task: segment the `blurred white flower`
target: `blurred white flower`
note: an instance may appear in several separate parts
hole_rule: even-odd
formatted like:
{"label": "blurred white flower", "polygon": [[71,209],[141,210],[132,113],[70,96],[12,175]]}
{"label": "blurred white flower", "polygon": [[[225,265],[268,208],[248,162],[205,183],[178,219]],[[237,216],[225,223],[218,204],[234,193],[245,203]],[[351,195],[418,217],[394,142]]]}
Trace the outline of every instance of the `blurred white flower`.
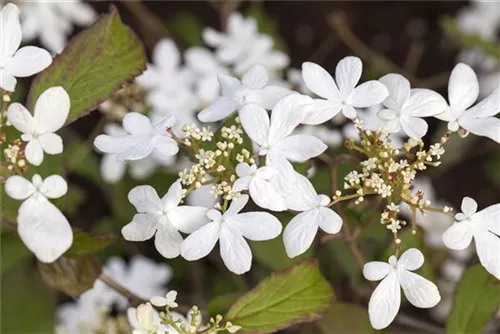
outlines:
{"label": "blurred white flower", "polygon": [[334,234],[339,232],[342,226],[342,218],[329,207],[330,199],[327,195],[318,195],[310,181],[305,177],[296,173],[296,178],[292,181],[294,185],[290,194],[286,199],[289,210],[302,212],[294,217],[285,228],[283,233],[283,237],[286,253],[291,258],[295,257],[305,252],[311,245],[316,235],[319,227],[326,233]]}
{"label": "blurred white flower", "polygon": [[234,77],[223,74],[219,74],[218,78],[221,89],[221,96],[216,99],[213,103],[198,114],[198,119],[202,122],[212,122],[221,120],[227,117],[236,111],[246,106],[253,105],[259,106],[269,110],[273,108],[280,99],[292,92],[283,87],[272,85],[268,85],[268,73],[264,66],[258,64],[251,67],[243,76],[241,81]]}
{"label": "blurred white flower", "polygon": [[173,290],[172,290],[167,293],[165,297],[155,296],[153,296],[150,300],[153,305],[160,307],[169,306],[167,307],[174,308],[178,306],[178,305],[175,301],[177,297],[177,291]]}
{"label": "blurred white flower", "polygon": [[122,125],[128,134],[125,136],[118,136],[100,135],[95,138],[94,143],[95,147],[104,153],[116,155],[117,161],[130,160],[140,160],[152,154],[156,155],[160,160],[163,157],[173,156],[177,154],[178,150],[178,145],[171,137],[168,131],[175,123],[175,117],[166,118],[159,122],[153,125],[151,121],[145,116],[138,113],[133,112],[125,115]]}
{"label": "blurred white flower", "polygon": [[252,257],[251,250],[245,238],[256,241],[270,240],[276,237],[281,233],[282,227],[278,219],[266,212],[251,212],[239,213],[247,203],[249,198],[248,195],[243,195],[233,200],[225,214],[213,209],[208,211],[207,216],[211,221],[187,237],[182,244],[181,249],[181,254],[187,261],[193,261],[207,256],[219,240],[220,246],[220,252],[224,263],[229,270],[237,274],[242,274],[249,271],[251,267]]}
{"label": "blurred white flower", "polygon": [[437,118],[448,122],[448,129],[452,131],[456,131],[461,127],[475,135],[488,137],[500,144],[500,120],[494,116],[500,112],[500,85],[495,89],[492,94],[471,108],[479,96],[479,86],[476,74],[471,67],[462,63],[458,63],[452,71],[449,81],[448,88],[448,94],[449,106],[444,113],[434,116]]}
{"label": "blurred white flower", "polygon": [[363,270],[363,274],[365,278],[371,281],[377,281],[382,280],[370,297],[369,306],[369,316],[372,326],[376,329],[383,329],[390,325],[396,316],[399,310],[401,302],[401,287],[405,296],[410,303],[415,306],[421,308],[430,308],[438,304],[441,299],[437,286],[430,281],[412,272],[422,266],[424,262],[423,254],[417,249],[411,248],[404,252],[398,260],[394,255],[390,257],[388,263],[375,261],[365,264]]}
{"label": "blurred white flower", "polygon": [[50,65],[52,61],[52,57],[47,51],[37,47],[31,46],[25,46],[18,50],[21,43],[22,37],[21,26],[19,20],[19,8],[15,5],[10,3],[1,8],[0,14],[0,29],[2,36],[0,47],[0,89],[7,91],[14,91],[17,82],[16,77],[27,77],[35,74],[43,70]]}
{"label": "blurred white flower", "polygon": [[203,207],[187,206],[179,206],[182,199],[182,187],[179,180],[172,185],[167,193],[163,198],[159,198],[156,191],[150,186],[140,186],[136,187],[130,191],[128,197],[130,202],[132,203],[139,213],[134,216],[132,222],[122,228],[122,234],[125,239],[131,241],[145,241],[155,236],[155,244],[156,248],[160,254],[167,258],[176,258],[180,253],[180,246],[183,240],[179,231],[186,233],[192,233],[208,222],[206,215],[207,209]]}
{"label": "blurred white flower", "polygon": [[500,204],[496,204],[488,207],[480,211],[477,211],[477,204],[475,200],[469,197],[464,197],[461,206],[462,212],[455,215],[456,222],[443,234],[443,242],[449,248],[457,250],[461,250],[467,248],[474,239],[478,256],[481,263],[484,268],[498,279],[500,279]]}
{"label": "blurred white flower", "polygon": [[18,130],[23,133],[21,139],[28,142],[25,149],[26,160],[37,167],[43,162],[44,152],[51,155],[63,153],[63,143],[61,137],[53,132],[60,129],[66,121],[70,110],[70,98],[66,91],[61,87],[52,87],[43,92],[39,97],[35,105],[33,117],[30,113],[24,106],[18,103],[14,103],[9,106],[7,115],[10,123]]}
{"label": "blurred white flower", "polygon": [[72,230],[67,219],[56,206],[51,203],[47,198],[54,199],[64,196],[67,192],[68,187],[66,182],[60,175],[52,175],[43,180],[40,175],[36,174],[32,178],[31,182],[23,177],[15,175],[8,178],[5,184],[5,191],[11,198],[24,201],[18,209],[17,226],[17,230],[21,239],[25,244],[35,255],[42,262],[49,263],[53,262],[68,250],[72,244],[73,238]]}
{"label": "blurred white flower", "polygon": [[322,99],[315,99],[311,105],[311,109],[308,117],[304,120],[304,124],[310,124],[314,125],[323,123],[331,119],[341,111],[348,118],[354,119],[357,113],[355,108],[364,108],[381,103],[388,96],[388,92],[385,86],[379,82],[374,80],[366,82],[356,87],[361,77],[362,71],[362,63],[360,59],[356,57],[346,57],[338,63],[336,68],[335,81],[329,73],[320,66],[314,63],[308,62],[303,63],[302,68],[302,72],[303,78],[308,88]]}
{"label": "blurred white flower", "polygon": [[270,167],[266,166],[258,168],[254,163],[251,167],[248,163],[239,163],[236,167],[236,172],[239,178],[234,182],[233,189],[236,191],[248,190],[253,201],[262,208],[274,211],[283,211],[287,209],[284,198],[276,191],[270,181],[274,176],[277,171]]}
{"label": "blurred white flower", "polygon": [[428,125],[421,117],[435,116],[445,111],[446,107],[446,102],[442,96],[432,90],[426,89],[410,89],[410,83],[406,78],[399,74],[387,74],[378,80],[388,88],[389,96],[382,102],[385,108],[379,111],[378,116],[386,122],[385,129],[391,133],[399,133],[401,130],[410,137],[416,139],[420,139],[427,133]]}
{"label": "blurred white flower", "polygon": [[247,44],[248,49],[244,57],[236,62],[234,69],[237,74],[242,74],[251,68],[254,64],[262,64],[269,72],[274,73],[281,71],[289,65],[290,61],[289,57],[283,52],[277,50],[273,50],[274,41],[270,36],[261,34],[251,44]]}
{"label": "blurred white flower", "polygon": [[96,13],[90,5],[78,0],[52,1],[35,0],[33,1],[22,1],[20,5],[21,9],[21,18],[24,40],[32,40],[38,37],[41,43],[52,52],[59,53],[63,50],[67,42],[67,36],[71,33],[73,24],[81,26],[86,26],[92,23],[97,17]]}

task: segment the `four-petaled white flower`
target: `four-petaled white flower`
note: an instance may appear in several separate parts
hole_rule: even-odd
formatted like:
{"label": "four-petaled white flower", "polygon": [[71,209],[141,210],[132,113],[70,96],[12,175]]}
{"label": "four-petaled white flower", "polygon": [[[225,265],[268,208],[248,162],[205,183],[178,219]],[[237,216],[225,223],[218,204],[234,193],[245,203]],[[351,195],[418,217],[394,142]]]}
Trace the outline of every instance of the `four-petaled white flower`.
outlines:
{"label": "four-petaled white flower", "polygon": [[151,123],[150,119],[139,113],[133,112],[125,115],[122,125],[129,135],[116,137],[105,135],[100,135],[95,138],[94,144],[102,153],[115,154],[118,161],[129,160],[139,160],[144,158],[152,153],[160,157],[171,156],[176,155],[179,149],[177,143],[171,137],[168,131],[175,124],[175,117],[169,117],[154,125]]}
{"label": "four-petaled white flower", "polygon": [[177,291],[173,290],[167,293],[165,297],[155,296],[150,299],[151,303],[154,305],[158,307],[162,307],[167,306],[171,308],[174,308],[178,306],[178,305],[175,301],[177,297]]}
{"label": "four-petaled white flower", "polygon": [[314,125],[323,123],[331,119],[341,111],[345,117],[354,119],[357,113],[355,108],[366,108],[380,103],[388,96],[388,92],[385,86],[376,80],[368,81],[356,87],[361,77],[362,71],[362,63],[360,59],[356,57],[346,57],[339,62],[336,68],[335,81],[329,73],[320,66],[314,63],[308,62],[303,63],[302,68],[302,72],[303,78],[308,88],[322,99],[315,99],[311,106],[308,117],[304,120],[304,124],[310,124]]}
{"label": "four-petaled white flower", "polygon": [[273,85],[267,85],[268,81],[268,72],[264,66],[258,64],[251,67],[243,76],[241,81],[234,77],[223,74],[219,74],[218,79],[221,89],[221,96],[216,99],[213,103],[198,114],[198,119],[203,122],[215,122],[223,119],[245,106],[252,105],[256,105],[269,110],[273,108],[277,102],[285,96],[292,93],[286,88]]}
{"label": "four-petaled white flower", "polygon": [[444,232],[442,237],[444,243],[448,248],[456,250],[462,250],[468,247],[473,239],[474,239],[478,256],[480,261],[484,268],[498,279],[500,279],[500,204],[492,205],[478,212],[477,211],[477,204],[475,200],[469,197],[464,197],[461,206],[462,212],[455,215],[456,222]]}
{"label": "four-petaled white flower", "polygon": [[52,57],[47,51],[37,47],[31,46],[24,47],[18,50],[21,43],[22,37],[21,26],[19,20],[19,10],[16,5],[9,3],[2,8],[0,12],[0,29],[1,33],[0,48],[0,89],[11,92],[14,91],[17,81],[15,77],[27,77],[32,75],[41,71],[50,65],[52,61]]}
{"label": "four-petaled white flower", "polygon": [[237,274],[242,274],[249,271],[251,267],[252,257],[252,252],[245,238],[256,241],[269,240],[275,238],[281,233],[282,227],[280,222],[271,214],[264,212],[251,212],[239,213],[247,203],[249,198],[248,195],[242,195],[232,201],[227,211],[224,213],[214,209],[208,211],[207,215],[211,222],[207,224],[186,238],[182,244],[181,249],[181,254],[186,260],[191,261],[197,260],[204,257],[209,254],[219,240],[220,246],[220,253],[224,263],[229,270]]}
{"label": "four-petaled white flower", "polygon": [[471,107],[477,99],[479,94],[479,85],[477,77],[472,68],[465,64],[459,62],[452,71],[449,81],[448,88],[448,94],[449,106],[443,113],[434,117],[448,122],[448,129],[452,131],[456,131],[461,127],[475,135],[487,137],[499,143],[500,143],[500,120],[494,116],[500,112],[500,87],[497,87],[492,94],[473,107]]}
{"label": "four-petaled white flower", "polygon": [[398,260],[394,255],[390,257],[388,263],[376,261],[365,264],[363,270],[363,274],[365,278],[371,281],[377,281],[382,280],[372,294],[369,303],[369,316],[372,326],[376,329],[383,329],[390,325],[396,316],[399,310],[401,302],[401,287],[408,301],[413,305],[420,308],[430,308],[438,304],[441,299],[437,286],[433,283],[419,275],[412,272],[422,266],[424,262],[424,256],[418,249],[412,248],[404,252]]}
{"label": "four-petaled white flower", "polygon": [[207,209],[203,207],[187,206],[179,206],[182,199],[182,188],[180,181],[176,181],[170,188],[165,196],[160,199],[154,188],[150,186],[137,186],[130,191],[128,197],[130,202],[132,203],[139,213],[134,216],[132,222],[123,227],[121,232],[125,239],[131,241],[144,241],[150,239],[155,235],[155,244],[156,248],[160,254],[167,258],[174,258],[178,256],[180,252],[180,246],[184,239],[179,232],[188,233],[192,233],[208,222],[206,217]]}
{"label": "four-petaled white flower", "polygon": [[25,148],[25,154],[27,161],[34,165],[39,166],[43,162],[44,152],[51,155],[63,153],[63,143],[61,137],[53,132],[60,129],[64,124],[68,116],[70,108],[70,98],[66,91],[61,87],[52,87],[43,92],[38,99],[35,105],[33,117],[24,106],[18,103],[14,103],[9,106],[7,116],[10,123],[18,130],[23,133],[20,138],[28,143]]}
{"label": "four-petaled white flower", "polygon": [[289,181],[295,184],[292,191],[286,199],[288,208],[295,211],[300,211],[301,213],[295,216],[284,229],[283,237],[286,253],[291,258],[295,257],[305,252],[311,245],[316,235],[319,227],[327,233],[334,234],[340,231],[342,224],[342,218],[331,209],[327,207],[330,202],[329,196],[323,195],[318,195],[310,181],[304,176],[297,173],[295,179]]}
{"label": "four-petaled white flower", "polygon": [[17,229],[19,235],[21,239],[40,261],[47,263],[53,262],[69,249],[73,240],[72,230],[67,219],[56,206],[51,203],[48,198],[53,199],[61,197],[67,193],[67,183],[60,175],[52,175],[43,180],[40,175],[36,174],[32,178],[32,182],[20,176],[12,176],[7,179],[5,186],[6,193],[12,198],[24,201],[19,208],[17,220],[18,224]]}
{"label": "four-petaled white flower", "polygon": [[434,116],[443,112],[446,108],[446,102],[442,96],[432,90],[426,89],[410,89],[410,82],[400,74],[387,74],[378,80],[388,88],[389,96],[384,100],[383,104],[385,108],[378,112],[378,116],[386,122],[385,129],[391,133],[399,133],[401,130],[410,137],[416,139],[420,139],[427,133],[428,125],[422,117]]}
{"label": "four-petaled white flower", "polygon": [[244,107],[240,112],[240,117],[241,123],[245,131],[252,140],[259,145],[259,155],[266,155],[266,165],[274,168],[278,172],[271,181],[281,195],[286,196],[293,184],[289,181],[294,178],[295,172],[290,162],[303,162],[324,152],[328,148],[325,144],[315,136],[309,135],[290,135],[295,128],[301,123],[306,115],[304,109],[310,102],[310,98],[295,93],[280,100],[273,109],[270,119],[267,112],[263,108],[256,105],[249,105]]}
{"label": "four-petaled white flower", "polygon": [[237,191],[249,190],[249,193],[253,201],[260,207],[274,211],[283,211],[287,209],[287,207],[284,199],[274,188],[270,181],[277,172],[271,167],[266,166],[259,168],[254,164],[251,166],[246,163],[239,163],[236,168],[236,172],[239,177],[235,182],[232,188]]}

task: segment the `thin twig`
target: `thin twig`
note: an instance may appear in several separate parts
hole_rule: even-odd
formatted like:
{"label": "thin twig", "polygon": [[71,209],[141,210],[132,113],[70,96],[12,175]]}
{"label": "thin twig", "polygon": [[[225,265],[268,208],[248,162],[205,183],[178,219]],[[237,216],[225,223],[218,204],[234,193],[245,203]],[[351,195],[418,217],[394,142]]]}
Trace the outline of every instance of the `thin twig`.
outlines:
{"label": "thin twig", "polygon": [[326,60],[326,59],[331,53],[334,48],[338,43],[339,40],[334,32],[327,36],[327,37],[321,44],[314,52],[311,56],[310,60],[315,62],[320,63]]}

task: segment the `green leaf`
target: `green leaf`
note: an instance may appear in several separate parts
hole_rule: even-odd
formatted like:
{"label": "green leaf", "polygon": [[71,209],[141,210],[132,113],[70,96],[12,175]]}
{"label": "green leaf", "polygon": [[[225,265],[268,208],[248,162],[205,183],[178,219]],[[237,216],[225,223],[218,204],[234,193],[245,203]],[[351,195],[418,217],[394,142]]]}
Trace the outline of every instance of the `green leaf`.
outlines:
{"label": "green leaf", "polygon": [[177,14],[167,22],[167,27],[170,32],[180,40],[188,47],[199,45],[203,45],[202,32],[204,25],[200,19],[192,13],[188,12],[181,12]]}
{"label": "green leaf", "polygon": [[458,286],[453,306],[447,324],[446,332],[452,334],[469,333],[483,333],[483,328],[499,307],[500,303],[500,282],[487,272],[480,264],[471,267],[465,272]]}
{"label": "green leaf", "polygon": [[70,258],[62,255],[59,259],[52,263],[38,263],[38,267],[43,280],[50,286],[72,297],[76,297],[92,287],[95,281],[99,276],[101,272],[101,264],[96,256],[91,256],[76,258]]}
{"label": "green leaf", "polygon": [[310,322],[319,318],[330,306],[333,296],[333,291],[327,281],[322,277],[316,261],[308,261],[281,272],[274,274],[260,282],[256,287],[241,297],[231,308],[226,317],[234,324],[241,326],[245,331],[255,333],[270,333],[290,326],[297,323]]}
{"label": "green leaf", "polygon": [[234,304],[239,297],[241,293],[225,293],[214,298],[210,301],[208,305],[207,310],[210,316],[214,317],[217,315],[224,315],[230,308],[232,304]]}
{"label": "green leaf", "polygon": [[372,333],[376,332],[370,325],[368,314],[368,310],[355,304],[334,303],[328,311],[317,323],[318,326],[324,334],[341,334],[348,333],[352,334],[357,333]]}
{"label": "green leaf", "polygon": [[100,235],[91,235],[82,231],[74,230],[73,233],[73,243],[69,250],[65,254],[65,256],[70,257],[79,257],[90,254],[95,253],[106,247],[110,245],[116,241],[116,237],[110,234]]}
{"label": "green leaf", "polygon": [[8,271],[22,263],[27,259],[31,258],[32,254],[18,237],[10,233],[2,232],[1,237],[0,245],[1,263],[1,272],[2,274]]}
{"label": "green leaf", "polygon": [[125,83],[131,80],[144,71],[146,63],[146,56],[142,44],[131,29],[123,24],[115,7],[111,7],[111,14],[104,15],[91,26],[72,39],[62,53],[54,59],[53,63],[36,77],[31,87],[27,103],[29,109],[33,110],[36,101],[42,92],[53,86],[61,86],[65,88],[71,98],[71,108],[66,124],[70,123],[89,112],[100,104],[113,92],[118,89]]}

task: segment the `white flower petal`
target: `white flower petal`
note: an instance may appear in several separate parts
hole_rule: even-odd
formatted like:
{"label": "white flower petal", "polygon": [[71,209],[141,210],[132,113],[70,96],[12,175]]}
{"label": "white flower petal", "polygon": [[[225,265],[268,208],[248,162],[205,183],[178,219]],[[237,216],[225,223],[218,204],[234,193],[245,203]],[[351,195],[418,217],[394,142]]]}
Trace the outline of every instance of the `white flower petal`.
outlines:
{"label": "white flower petal", "polygon": [[294,184],[289,181],[294,179],[297,174],[293,168],[292,164],[281,155],[269,152],[266,157],[266,165],[274,168],[277,172],[273,178],[270,181],[272,185],[278,192],[278,193],[284,197],[288,196]]}
{"label": "white flower petal", "polygon": [[317,95],[325,99],[336,101],[340,101],[342,100],[340,92],[331,75],[324,69],[320,66],[314,63],[308,62],[302,63],[302,75],[305,83],[309,89]]}
{"label": "white flower petal", "polygon": [[44,154],[43,149],[38,139],[31,139],[33,140],[29,141],[25,148],[25,155],[28,162],[36,166],[39,166],[43,161]]}
{"label": "white flower petal", "polygon": [[148,185],[142,185],[134,188],[129,192],[128,197],[129,202],[135,207],[138,212],[143,213],[159,213],[163,211],[163,204],[154,188]]}
{"label": "white flower petal", "polygon": [[236,91],[242,86],[240,81],[236,78],[222,73],[220,73],[217,78],[220,85],[222,96],[229,97],[233,96]]}
{"label": "white flower petal", "polygon": [[293,135],[285,138],[276,145],[275,149],[279,150],[287,159],[293,162],[302,162],[319,155],[325,151],[328,147],[321,140],[314,136],[308,135]]}
{"label": "white flower petal", "polygon": [[165,38],[159,41],[156,45],[153,52],[152,59],[155,64],[159,66],[163,69],[168,71],[173,69],[177,67],[180,63],[181,59],[181,55],[174,42],[171,39]]}
{"label": "white flower petal", "polygon": [[163,216],[161,220],[157,226],[157,230],[154,243],[157,250],[163,257],[168,258],[174,258],[180,255],[180,248],[183,241],[183,238],[176,228]]}
{"label": "white flower petal", "polygon": [[482,265],[487,271],[500,280],[500,237],[497,236],[490,232],[481,232],[476,234],[475,235],[475,240],[476,250],[480,261]]}
{"label": "white flower petal", "polygon": [[4,70],[0,70],[0,88],[4,90],[10,92],[14,92],[17,81],[15,77],[6,71]]}
{"label": "white flower petal", "polygon": [[[283,197],[276,191],[271,183],[265,180],[255,178],[249,185],[249,192],[253,200],[259,207],[273,211],[285,211],[287,207],[286,203]],[[235,183],[235,189],[236,187],[236,181]]]}
{"label": "white flower petal", "polygon": [[317,233],[318,228],[317,213],[315,209],[298,214],[298,215],[293,218],[285,228],[283,234],[283,238],[286,252],[289,258],[293,258],[305,252],[311,245]]}
{"label": "white flower petal", "polygon": [[474,134],[480,136],[484,136],[490,138],[500,144],[500,119],[493,117],[485,117],[487,118],[468,119],[468,118],[459,120],[460,126]]}
{"label": "white flower petal", "polygon": [[410,82],[403,76],[399,74],[395,74],[391,73],[384,76],[378,80],[387,87],[389,94],[387,98],[382,102],[385,106],[394,111],[401,111],[405,102],[410,98]]}
{"label": "white flower petal", "polygon": [[252,177],[240,177],[235,181],[233,185],[233,190],[242,192],[240,191],[248,190],[250,186],[251,178]]}
{"label": "white flower petal", "polygon": [[239,163],[236,167],[236,172],[239,177],[242,178],[247,176],[251,174],[249,173],[255,172],[256,166],[255,168],[251,168],[255,166],[254,164],[252,167],[247,163]]}
{"label": "white flower petal", "polygon": [[373,262],[366,263],[363,268],[363,274],[366,279],[372,281],[377,281],[381,280],[387,276],[387,275],[393,271],[393,267],[387,263],[385,262],[375,261],[371,261]]}
{"label": "white flower petal", "polygon": [[169,188],[169,189],[166,194],[162,197],[161,202],[162,210],[166,210],[165,211],[178,206],[182,199],[182,186],[180,181],[175,181]]}
{"label": "white flower petal", "polygon": [[281,232],[282,226],[278,219],[269,213],[263,212],[247,212],[233,216],[227,219],[227,224],[229,224],[231,228],[240,233],[246,238],[251,240],[258,241],[269,240],[278,236]]}
{"label": "white flower petal", "polygon": [[39,141],[45,153],[55,155],[55,154],[59,154],[63,152],[63,143],[62,139],[59,135],[52,133],[45,133],[39,137]]}
{"label": "white flower petal", "polygon": [[305,211],[309,210],[313,208],[317,205],[317,199],[318,195],[314,187],[308,178],[300,174],[295,173],[294,178],[288,182],[293,184],[290,192],[286,198],[286,202],[289,209],[296,211]]}
{"label": "white flower petal", "polygon": [[66,121],[70,110],[70,97],[63,87],[58,86],[56,87],[52,87],[44,91],[39,97],[35,105],[34,112],[34,119],[36,120],[37,130],[40,133],[54,132],[60,129]]}
{"label": "white flower petal", "polygon": [[381,109],[377,114],[377,116],[381,119],[385,121],[389,121],[394,120],[398,117],[397,116],[396,112],[392,109]]}
{"label": "white flower petal", "polygon": [[260,64],[256,64],[249,69],[242,77],[242,83],[245,87],[253,89],[259,89],[264,87],[268,81],[268,74],[266,68]]}
{"label": "white flower petal", "polygon": [[224,217],[229,217],[237,215],[246,205],[249,199],[249,195],[242,195],[237,198],[232,200],[230,205],[226,212],[224,213]]}
{"label": "white flower petal", "polygon": [[309,109],[305,118],[302,122],[303,124],[316,125],[321,124],[328,121],[334,117],[340,112],[342,108],[342,104],[338,101],[323,100],[319,99],[314,99],[312,103],[310,104]]}
{"label": "white flower petal", "polygon": [[198,119],[202,122],[213,122],[221,120],[227,117],[237,110],[239,106],[237,102],[225,96],[221,96],[214,101],[211,105],[204,109],[197,115]]}
{"label": "white flower petal", "polygon": [[35,130],[36,125],[34,119],[30,113],[22,104],[18,103],[13,103],[9,105],[7,113],[8,121],[18,130],[23,133],[32,134]]}
{"label": "white flower petal", "polygon": [[[150,138],[139,139],[131,137],[131,145],[122,151],[117,154],[117,161],[132,160],[140,160],[146,157],[151,154],[155,148],[154,143]],[[122,139],[119,137],[117,137],[118,141],[122,141],[122,145],[126,145],[130,143],[126,139]],[[168,148],[174,148],[169,145]]]}
{"label": "white flower petal", "polygon": [[500,87],[498,87],[486,98],[479,103],[462,114],[461,118],[465,119],[474,118],[482,118],[487,117],[494,116],[500,112]]}
{"label": "white flower petal", "polygon": [[100,169],[102,177],[105,182],[113,184],[121,180],[125,174],[126,164],[123,162],[118,162],[116,159],[116,155],[112,154],[105,154],[102,158],[100,166]]}
{"label": "white flower petal", "polygon": [[410,271],[416,270],[422,266],[424,262],[424,257],[421,251],[417,249],[413,248],[406,250],[403,254],[402,254],[398,260],[398,266],[407,270],[412,270]]}
{"label": "white flower petal", "polygon": [[415,117],[408,117],[404,116],[400,118],[400,124],[404,132],[410,137],[415,139],[419,139],[423,137],[427,133],[428,129],[428,125],[425,120]]}
{"label": "white flower petal", "polygon": [[239,115],[241,123],[245,131],[250,138],[260,146],[264,146],[267,142],[269,134],[269,117],[265,109],[259,106],[255,105],[247,105],[240,110]]}
{"label": "white flower petal", "polygon": [[444,243],[448,248],[456,250],[462,250],[468,247],[472,241],[473,233],[471,224],[468,220],[463,222],[459,222],[455,223],[444,232],[442,238]]}
{"label": "white flower petal", "polygon": [[342,218],[335,212],[331,208],[321,207],[318,210],[318,218],[317,216],[319,227],[325,232],[330,234],[334,234],[339,232],[342,226]]}
{"label": "white flower petal", "polygon": [[277,86],[271,85],[273,86],[268,86],[261,89],[255,90],[254,93],[257,98],[258,104],[268,110],[270,110],[274,108],[278,101],[282,100],[286,96],[291,94],[293,92],[288,89],[284,87]]}
{"label": "white flower petal", "polygon": [[275,144],[287,136],[304,120],[307,115],[307,110],[311,103],[311,99],[307,96],[296,94],[292,94],[280,100],[273,109],[271,114],[269,134],[269,144]]}
{"label": "white flower petal", "polygon": [[421,308],[429,308],[433,307],[438,304],[441,299],[437,286],[435,284],[421,276],[406,270],[400,270],[399,274],[400,276],[400,283],[403,290],[404,294],[410,303],[415,306]]}
{"label": "white flower petal", "polygon": [[157,229],[158,222],[157,218],[152,215],[148,214],[136,214],[133,218],[132,222],[124,226],[121,231],[122,235],[125,240],[132,241],[144,241],[152,238],[155,233]]}
{"label": "white flower petal", "polygon": [[207,224],[188,236],[183,242],[181,246],[181,254],[183,258],[189,261],[197,260],[206,256],[211,252],[218,240],[221,227],[221,223],[218,221]]}
{"label": "white flower petal", "polygon": [[146,303],[138,306],[136,310],[136,315],[137,321],[143,328],[148,330],[153,328],[154,324],[153,308],[151,304],[150,303]]}
{"label": "white flower petal", "polygon": [[130,112],[125,115],[122,122],[123,127],[126,131],[132,135],[140,136],[144,136],[151,135],[153,131],[153,128],[151,122],[148,117],[136,112]]}
{"label": "white flower petal", "polygon": [[464,111],[474,103],[478,97],[479,93],[479,85],[477,77],[475,73],[470,66],[459,62],[453,69],[450,76],[448,88],[448,96],[451,108],[458,111]]}
{"label": "white flower petal", "polygon": [[360,59],[352,56],[348,56],[339,61],[336,67],[335,79],[342,97],[345,101],[347,99],[355,87],[361,77],[362,71],[362,63]]}
{"label": "white flower petal", "polygon": [[128,136],[120,136],[99,135],[95,139],[93,144],[100,152],[114,154],[118,154],[124,151],[131,149],[135,145],[137,141],[135,138]]}
{"label": "white flower petal", "polygon": [[67,193],[68,185],[64,178],[58,175],[51,175],[43,180],[43,187],[45,190],[43,193],[43,195],[49,198],[55,199],[63,196]]}
{"label": "white flower petal", "polygon": [[15,175],[14,176],[10,176],[7,180],[5,184],[5,190],[8,196],[14,199],[23,200],[29,197],[35,193],[36,189],[34,185],[29,181],[23,177]]}
{"label": "white flower petal", "polygon": [[19,10],[17,6],[13,4],[7,4],[1,9],[0,16],[0,26],[2,33],[2,39],[0,45],[0,50],[2,54],[2,58],[10,58],[18,48],[21,42],[22,37],[22,33],[21,26],[19,20]]}
{"label": "white flower petal", "polygon": [[488,207],[474,214],[473,219],[474,223],[483,224],[487,225],[489,230],[496,234],[500,236],[500,204],[496,204]]}
{"label": "white flower petal", "polygon": [[357,112],[355,108],[349,105],[343,105],[342,108],[342,112],[345,117],[349,119],[353,119],[356,118],[357,114]]}
{"label": "white flower petal", "polygon": [[375,80],[373,80],[364,83],[355,88],[349,97],[349,101],[352,106],[356,108],[365,108],[376,105],[382,102],[388,97],[389,93],[386,87],[381,83]]}
{"label": "white flower petal", "polygon": [[462,201],[461,207],[462,213],[463,213],[467,216],[470,217],[477,212],[477,208],[478,208],[477,202],[473,199],[469,197],[464,197]]}
{"label": "white flower petal", "polygon": [[393,271],[384,278],[371,295],[368,307],[369,313],[369,317],[372,327],[378,330],[388,327],[392,322],[396,316],[399,310],[401,302],[401,292],[397,273]]}
{"label": "white flower petal", "polygon": [[403,111],[406,116],[423,117],[433,116],[444,112],[447,107],[445,99],[439,94],[431,90],[427,89],[413,89],[411,92],[411,96],[406,102],[403,106]]}
{"label": "white flower petal", "polygon": [[72,230],[65,216],[54,205],[44,198],[34,198],[32,197],[24,202],[19,209],[18,220],[18,232],[20,237],[25,244],[36,256],[41,262],[48,263],[53,262],[69,249],[73,240]]}
{"label": "white flower petal", "polygon": [[155,296],[151,298],[150,297],[150,302],[154,305],[158,307],[161,307],[166,306],[168,301],[167,300],[165,297]]}
{"label": "white flower petal", "polygon": [[220,229],[220,253],[223,261],[227,268],[232,272],[239,275],[249,271],[251,267],[252,257],[251,250],[247,242],[243,237],[243,236],[234,230],[227,224],[223,224]]}
{"label": "white flower petal", "polygon": [[167,212],[167,216],[169,220],[176,229],[184,233],[192,233],[200,228],[209,222],[207,217],[207,213],[208,209],[204,207],[196,206],[179,206],[171,209]]}
{"label": "white flower petal", "polygon": [[43,70],[49,66],[52,62],[52,58],[50,54],[45,50],[37,47],[31,46],[27,46],[20,49],[16,52],[11,60],[8,65],[8,71],[16,77],[25,77],[33,75]]}
{"label": "white flower petal", "polygon": [[172,156],[176,155],[178,153],[179,149],[177,142],[175,142],[171,137],[157,135],[153,137],[152,142],[152,146],[154,147],[156,154],[160,153],[159,154],[165,157]]}

